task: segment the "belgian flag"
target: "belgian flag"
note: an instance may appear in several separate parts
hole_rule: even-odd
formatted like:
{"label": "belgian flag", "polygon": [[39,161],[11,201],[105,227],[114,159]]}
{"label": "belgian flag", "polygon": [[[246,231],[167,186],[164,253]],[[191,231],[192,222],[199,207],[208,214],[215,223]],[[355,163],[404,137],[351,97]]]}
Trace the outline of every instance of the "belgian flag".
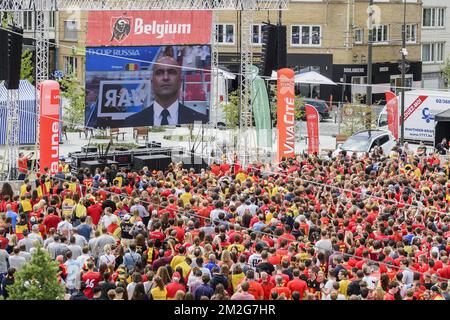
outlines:
{"label": "belgian flag", "polygon": [[127,71],[135,71],[139,70],[139,68],[138,64],[132,63],[128,63],[130,64],[126,64],[125,69]]}

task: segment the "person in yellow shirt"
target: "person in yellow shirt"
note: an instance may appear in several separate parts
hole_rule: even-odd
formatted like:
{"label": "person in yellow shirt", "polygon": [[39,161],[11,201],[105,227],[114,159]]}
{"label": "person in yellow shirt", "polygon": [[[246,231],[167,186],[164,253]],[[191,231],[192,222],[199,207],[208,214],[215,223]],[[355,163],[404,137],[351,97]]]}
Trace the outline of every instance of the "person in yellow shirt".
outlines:
{"label": "person in yellow shirt", "polygon": [[159,276],[155,276],[154,279],[154,283],[156,286],[150,291],[152,299],[155,300],[166,300],[167,298],[167,290],[165,287],[161,277]]}
{"label": "person in yellow shirt", "polygon": [[186,186],[185,189],[185,193],[183,193],[180,197],[181,201],[182,200],[184,204],[185,205],[189,204],[191,197],[192,199],[192,194],[190,192],[190,186]]}
{"label": "person in yellow shirt", "polygon": [[339,293],[343,294],[344,295],[346,299],[348,299],[347,292],[350,281],[348,278],[348,271],[346,270],[340,270],[339,273],[339,278],[341,279],[339,282]]}
{"label": "person in yellow shirt", "polygon": [[236,179],[240,181],[242,183],[246,180],[247,176],[243,170],[240,170],[238,174],[236,175]]}
{"label": "person in yellow shirt", "polygon": [[70,215],[72,215],[73,210],[76,204],[74,200],[72,199],[72,195],[69,193],[67,193],[65,198],[61,206],[63,216]]}
{"label": "person in yellow shirt", "polygon": [[20,188],[20,196],[21,196],[25,195],[27,191],[27,187],[29,183],[29,179],[27,178],[26,178]]}
{"label": "person in yellow shirt", "polygon": [[171,268],[174,270],[176,270],[176,266],[178,265],[186,259],[185,252],[185,248],[182,246],[180,246],[178,250],[178,254],[174,256],[170,264]]}
{"label": "person in yellow shirt", "polygon": [[236,264],[232,273],[231,279],[233,291],[236,292],[238,285],[245,277],[245,275],[240,265],[238,264]]}
{"label": "person in yellow shirt", "polygon": [[33,210],[31,202],[31,196],[30,194],[26,194],[26,195],[21,196],[21,200],[20,203],[22,210],[22,212],[27,213],[31,212]]}
{"label": "person in yellow shirt", "polygon": [[175,266],[173,269],[174,270],[178,269],[176,268],[181,268],[182,270],[183,278],[184,276],[186,280],[187,279],[187,275],[190,273],[191,269],[192,269],[190,265],[192,262],[191,258],[189,257],[185,257],[185,260],[184,260],[176,265]]}

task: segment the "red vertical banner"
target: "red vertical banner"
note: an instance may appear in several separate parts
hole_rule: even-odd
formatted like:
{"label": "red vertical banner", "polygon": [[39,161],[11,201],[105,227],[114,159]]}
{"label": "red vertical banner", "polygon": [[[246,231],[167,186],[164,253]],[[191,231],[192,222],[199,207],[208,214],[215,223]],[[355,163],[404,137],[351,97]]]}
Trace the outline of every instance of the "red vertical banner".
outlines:
{"label": "red vertical banner", "polygon": [[396,95],[392,92],[390,91],[385,93],[387,104],[387,112],[388,128],[395,138],[396,139],[398,139],[399,124],[398,111],[398,99]]}
{"label": "red vertical banner", "polygon": [[278,70],[277,76],[277,118],[278,140],[278,148],[277,157],[279,163],[282,157],[289,158],[295,158],[295,104],[294,71],[291,69],[285,68]]}
{"label": "red vertical banner", "polygon": [[40,172],[43,173],[46,166],[52,174],[58,172],[59,148],[59,121],[60,87],[57,81],[47,80],[40,85]]}
{"label": "red vertical banner", "polygon": [[308,154],[319,153],[319,114],[316,108],[311,105],[307,104],[305,105],[306,115],[307,126],[308,142]]}

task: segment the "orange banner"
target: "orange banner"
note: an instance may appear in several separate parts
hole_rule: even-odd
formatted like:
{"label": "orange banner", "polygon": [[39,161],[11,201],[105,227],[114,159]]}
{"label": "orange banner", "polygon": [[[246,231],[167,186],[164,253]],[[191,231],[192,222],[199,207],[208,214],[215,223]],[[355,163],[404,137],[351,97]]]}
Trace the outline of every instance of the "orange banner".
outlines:
{"label": "orange banner", "polygon": [[308,154],[318,154],[319,150],[319,114],[316,108],[312,105],[306,104],[305,107],[307,125],[308,143]]}
{"label": "orange banner", "polygon": [[211,44],[212,11],[169,11],[91,11],[88,15],[87,46],[139,46],[195,44]]}
{"label": "orange banner", "polygon": [[291,69],[285,68],[278,70],[277,76],[277,86],[278,90],[277,97],[277,117],[278,139],[278,148],[277,157],[279,163],[283,157],[288,158],[295,158],[295,104],[294,71]]}
{"label": "orange banner", "polygon": [[48,168],[52,174],[58,172],[59,148],[59,116],[60,94],[60,87],[57,81],[47,80],[40,85],[40,172],[45,173],[44,168]]}

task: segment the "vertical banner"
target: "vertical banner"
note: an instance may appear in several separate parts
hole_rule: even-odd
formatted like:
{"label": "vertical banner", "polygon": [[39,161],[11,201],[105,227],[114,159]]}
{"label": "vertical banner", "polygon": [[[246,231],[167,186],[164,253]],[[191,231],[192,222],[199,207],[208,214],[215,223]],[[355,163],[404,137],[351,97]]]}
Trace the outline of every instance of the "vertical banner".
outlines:
{"label": "vertical banner", "polygon": [[391,132],[397,141],[398,137],[399,126],[398,109],[398,99],[396,95],[392,92],[390,91],[385,93],[387,105],[387,110],[388,128]]}
{"label": "vertical banner", "polygon": [[257,139],[257,143],[258,147],[272,148],[272,129],[269,100],[267,92],[266,85],[263,79],[259,75],[258,77],[259,70],[256,66],[252,65],[251,67],[252,83],[251,91],[252,101],[252,106],[253,116],[255,120],[256,133]]}
{"label": "vertical banner", "polygon": [[278,70],[277,76],[277,117],[278,139],[278,146],[277,159],[279,163],[282,157],[291,158],[295,158],[295,106],[294,71],[291,69],[285,68]]}
{"label": "vertical banner", "polygon": [[308,142],[308,153],[310,154],[319,153],[319,114],[316,108],[311,105],[307,104],[305,105],[306,115],[307,126]]}
{"label": "vertical banner", "polygon": [[40,85],[40,172],[44,174],[44,168],[47,167],[51,173],[55,173],[58,171],[59,149],[59,119],[60,97],[60,87],[57,81],[47,80]]}

